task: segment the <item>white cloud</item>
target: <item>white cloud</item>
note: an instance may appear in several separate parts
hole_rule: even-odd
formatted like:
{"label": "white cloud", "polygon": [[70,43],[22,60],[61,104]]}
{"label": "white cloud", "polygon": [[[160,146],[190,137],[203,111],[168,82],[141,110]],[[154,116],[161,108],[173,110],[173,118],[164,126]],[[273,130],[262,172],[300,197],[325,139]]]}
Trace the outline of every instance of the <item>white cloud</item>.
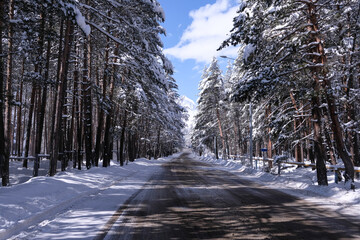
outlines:
{"label": "white cloud", "polygon": [[225,55],[231,57],[236,57],[237,48],[229,47],[219,52],[216,50],[226,38],[232,28],[232,21],[236,14],[238,6],[234,0],[218,0],[213,4],[208,4],[196,10],[191,11],[189,14],[193,20],[183,33],[180,41],[176,46],[164,50],[166,54],[182,60],[191,59],[201,62],[209,63],[213,56]]}

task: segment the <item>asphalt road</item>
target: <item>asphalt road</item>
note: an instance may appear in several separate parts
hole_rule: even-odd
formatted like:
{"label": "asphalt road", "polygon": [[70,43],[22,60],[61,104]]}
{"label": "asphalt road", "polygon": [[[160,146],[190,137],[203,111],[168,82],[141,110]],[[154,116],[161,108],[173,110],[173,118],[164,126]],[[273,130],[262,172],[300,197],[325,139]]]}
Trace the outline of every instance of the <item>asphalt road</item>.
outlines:
{"label": "asphalt road", "polygon": [[217,170],[204,163],[192,160],[188,153],[184,153],[178,158],[168,163],[164,164],[162,172],[156,173],[148,184],[129,199],[114,215],[96,239],[149,239],[153,240],[188,239],[290,239],[360,239],[360,225],[359,221],[334,213],[327,209],[312,204],[281,192],[267,188],[240,178],[228,172]]}

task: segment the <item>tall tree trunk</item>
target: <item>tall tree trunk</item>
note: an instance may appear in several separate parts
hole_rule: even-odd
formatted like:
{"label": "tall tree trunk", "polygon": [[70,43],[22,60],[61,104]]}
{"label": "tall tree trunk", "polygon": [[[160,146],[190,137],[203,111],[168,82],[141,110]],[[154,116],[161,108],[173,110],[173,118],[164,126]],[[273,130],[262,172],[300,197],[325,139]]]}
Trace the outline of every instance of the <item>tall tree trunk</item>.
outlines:
{"label": "tall tree trunk", "polygon": [[60,71],[60,75],[58,89],[58,96],[56,106],[56,116],[54,126],[54,136],[53,155],[51,159],[50,170],[50,176],[54,176],[56,172],[57,161],[59,156],[59,150],[61,142],[61,131],[64,97],[65,99],[66,86],[69,61],[71,49],[74,27],[71,19],[66,19],[66,29],[64,41],[64,50],[62,56],[61,66]]}
{"label": "tall tree trunk", "polygon": [[216,113],[218,125],[220,136],[222,143],[222,158],[227,159],[226,152],[226,147],[225,140],[222,128],[222,123],[221,121],[219,108],[217,106],[216,110]]}
{"label": "tall tree trunk", "polygon": [[8,152],[7,155],[10,155],[10,151],[12,144],[12,134],[11,136],[12,128],[12,120],[11,122],[12,114],[12,103],[13,99],[12,86],[12,74],[13,68],[12,70],[13,62],[13,23],[11,22],[14,18],[14,0],[9,0],[9,9],[8,16],[9,14],[8,35],[8,47],[7,62],[7,66],[6,77],[7,75],[6,84],[6,95],[7,97],[5,103],[5,133],[6,145],[5,147]]}
{"label": "tall tree trunk", "polygon": [[110,163],[110,159],[112,159],[112,155],[113,143],[112,139],[113,137],[113,129],[112,131],[113,126],[114,110],[114,105],[113,100],[115,85],[114,70],[113,68],[113,73],[111,78],[110,87],[110,93],[109,91],[110,97],[109,95],[110,106],[108,111],[108,115],[106,117],[105,131],[104,144],[104,161],[106,161],[108,166]]}
{"label": "tall tree trunk", "polygon": [[[88,116],[87,121],[87,130],[88,138],[86,144],[86,150],[89,155],[90,161],[92,166],[95,166],[95,160],[93,154],[94,139],[93,130],[93,113],[94,115],[92,104],[92,52],[92,48],[91,35],[89,35],[88,34],[86,43],[87,51],[87,76],[88,86],[86,90],[86,96],[87,98],[86,103],[90,105],[87,108],[87,112]],[[85,17],[89,20],[91,20],[91,15],[89,11],[88,11]],[[90,0],[86,0],[86,4],[90,6]]]}
{"label": "tall tree trunk", "polygon": [[[36,81],[38,80],[33,80],[32,86],[31,103],[29,113],[27,129],[27,134],[25,150],[25,158],[27,158],[29,154],[30,146],[30,139],[35,136],[35,145],[31,146],[35,146],[35,150],[36,152],[36,134],[31,134],[33,121],[33,116],[34,118],[34,126],[37,117],[39,117],[34,114],[36,113],[35,109],[35,102],[37,103],[41,101],[36,101],[36,97],[41,95],[40,88],[39,89],[40,83]],[[44,12],[45,10],[43,9],[41,14],[40,15],[41,20],[41,24],[38,42],[38,46],[37,53],[38,59],[42,59],[41,58],[43,50],[44,41],[45,27],[45,19]],[[41,76],[42,68],[42,64],[41,60],[38,60],[35,64],[34,68],[34,72],[35,72],[40,76]],[[27,167],[27,159],[24,159],[23,167]]]}
{"label": "tall tree trunk", "polygon": [[214,136],[214,147],[215,155],[216,159],[219,159],[218,149],[217,136]]}
{"label": "tall tree trunk", "polygon": [[125,130],[127,126],[127,111],[125,110],[123,123],[121,132],[120,145],[120,153],[119,151],[120,157],[120,166],[123,166],[124,164],[124,152],[125,136]]}
{"label": "tall tree trunk", "polygon": [[22,65],[21,78],[19,81],[20,86],[19,93],[17,101],[19,103],[17,115],[17,129],[16,138],[17,146],[16,153],[17,151],[17,156],[21,156],[21,152],[22,134],[22,130],[21,132],[22,126],[21,122],[22,120],[22,112],[23,86],[23,79],[25,68],[25,56],[23,59]]}
{"label": "tall tree trunk", "polygon": [[161,127],[158,128],[157,137],[157,142],[156,146],[155,159],[159,158],[160,152],[160,141],[161,131]]}
{"label": "tall tree trunk", "polygon": [[243,150],[242,135],[240,123],[239,118],[240,118],[238,114],[236,118],[237,131],[238,139],[238,143],[239,155],[243,155],[244,151]]}
{"label": "tall tree trunk", "polygon": [[[0,57],[0,175],[2,179],[2,186],[7,186],[9,183],[9,159],[6,153],[5,144],[5,139],[4,118],[4,114],[3,116],[4,110],[4,92],[3,88],[4,84],[4,66],[3,59],[4,58]],[[3,29],[4,25],[5,17],[4,9],[5,1],[0,1],[0,56],[4,55],[3,54],[3,45],[2,47],[3,39],[2,40],[3,33]]]}
{"label": "tall tree trunk", "polygon": [[[64,106],[63,109],[61,121],[61,128],[60,126],[61,131],[59,132],[60,138],[59,136],[60,141],[59,146],[59,155],[58,159],[61,163],[61,171],[65,171],[67,166],[67,160],[65,152],[65,144],[67,129],[67,117],[64,116],[67,116],[67,107],[64,107],[67,105],[67,101],[66,92],[65,93],[63,105]],[[66,90],[67,88],[67,80],[64,87]]]}
{"label": "tall tree trunk", "polygon": [[111,143],[111,128],[110,130],[112,123],[111,125],[112,119],[110,112],[109,114],[107,114],[105,122],[105,126],[104,143],[104,154],[103,163],[103,167],[107,167],[110,166],[110,161],[112,158],[112,147],[110,143]]}
{"label": "tall tree trunk", "polygon": [[82,123],[83,125],[82,117],[82,113],[81,108],[82,110],[80,98],[81,94],[81,83],[77,80],[79,80],[79,73],[77,70],[75,73],[75,79],[78,84],[77,83],[76,100],[75,106],[76,104],[77,122],[77,132],[76,136],[77,142],[76,140],[77,152],[76,150],[77,157],[76,157],[78,164],[78,170],[81,170],[82,164],[82,157],[83,159],[82,152]]}
{"label": "tall tree trunk", "polygon": [[14,106],[12,117],[12,123],[11,140],[12,144],[11,149],[10,156],[16,154],[16,144],[14,140],[15,138],[16,140],[16,132],[15,130],[16,126],[16,122],[17,110]]}
{"label": "tall tree trunk", "polygon": [[[293,91],[291,89],[290,93],[290,97],[292,101],[297,116],[294,116],[293,125],[294,123],[294,130],[297,141],[299,139],[301,139],[300,129],[300,125],[302,121],[300,110],[296,102]],[[295,146],[295,158],[296,162],[303,162],[302,144],[300,140]]]}
{"label": "tall tree trunk", "polygon": [[134,162],[136,157],[136,138],[135,134],[132,134],[129,130],[128,135],[128,159],[130,162]]}
{"label": "tall tree trunk", "polygon": [[[39,157],[38,156],[41,152],[41,145],[42,141],[44,124],[46,107],[47,99],[47,83],[49,78],[51,47],[51,42],[48,38],[47,47],[46,59],[45,70],[43,88],[42,93],[40,110],[39,108],[38,112],[37,123],[35,146],[35,153],[34,170],[33,175],[34,177],[38,176],[39,161]],[[45,13],[42,17],[42,30],[44,33],[45,29]],[[42,50],[41,48],[38,53],[41,54]],[[39,94],[41,95],[41,93],[39,90]],[[50,21],[50,25],[51,23],[53,21]],[[42,11],[45,12],[45,9]],[[42,38],[42,42],[44,41]]]}
{"label": "tall tree trunk", "polygon": [[90,68],[89,63],[89,58],[91,57],[89,52],[90,46],[90,38],[89,36],[84,47],[84,55],[83,78],[83,98],[82,98],[84,102],[83,106],[84,114],[84,123],[83,128],[84,126],[85,149],[86,161],[86,165],[87,169],[90,169],[93,162],[92,149],[92,112],[91,89],[91,77],[89,74],[90,72],[88,68]]}
{"label": "tall tree trunk", "polygon": [[[316,64],[321,64],[321,67],[314,68],[314,80],[324,91],[325,96],[331,121],[331,127],[333,132],[337,151],[345,166],[345,181],[351,180],[351,187],[355,189],[354,180],[354,165],[349,155],[344,142],[343,137],[342,131],[337,113],[336,112],[336,106],[335,99],[333,94],[330,80],[328,79],[326,66],[327,60],[324,49],[322,40],[320,36],[318,24],[318,16],[316,12],[316,5],[312,2],[308,4],[309,22],[311,25],[309,27],[311,31],[311,42],[317,42],[316,51],[319,55],[313,58],[313,62]],[[321,76],[322,81],[320,81],[319,76]]]}
{"label": "tall tree trunk", "polygon": [[[353,65],[354,63],[354,54],[356,51],[358,37],[359,31],[356,30],[356,26],[351,26],[355,28],[349,31],[349,35],[353,32],[353,36],[349,36],[348,37],[353,39],[350,54],[349,52],[348,62],[347,66],[349,66],[348,73],[346,77],[346,94],[349,100],[352,97],[350,91],[351,89],[355,87],[355,83],[356,69]],[[352,156],[351,159],[355,166],[360,166],[360,153],[359,134],[353,126],[350,130],[349,138],[350,138]],[[355,100],[353,103],[347,101],[347,117],[349,122],[352,121],[356,122],[357,116],[358,104]],[[360,16],[360,1],[357,12],[354,16],[356,16],[356,22],[359,22]],[[348,18],[350,18],[350,12],[348,13]],[[348,19],[349,23],[352,20]],[[357,65],[360,66],[360,64]],[[359,84],[360,85],[360,80]]]}
{"label": "tall tree trunk", "polygon": [[[267,108],[266,106],[266,116],[268,123],[269,127],[267,129],[267,158],[272,158],[272,147],[271,132],[271,128],[269,124],[271,121],[270,117],[271,117],[272,112],[271,108],[271,104],[268,104]],[[272,161],[268,161],[269,169],[269,171],[272,167]]]}
{"label": "tall tree trunk", "polygon": [[235,111],[235,116],[233,120],[234,128],[234,143],[235,155],[241,155],[241,133],[239,121],[238,122],[239,116],[237,110],[233,110]]}
{"label": "tall tree trunk", "polygon": [[104,104],[103,104],[106,98],[106,93],[108,74],[108,50],[106,50],[105,53],[105,65],[103,81],[102,88],[103,92],[102,93],[101,100],[99,104],[98,112],[99,112],[98,118],[98,122],[96,138],[95,155],[95,165],[98,166],[98,162],[101,155],[101,145],[102,134],[104,130]]}
{"label": "tall tree trunk", "polygon": [[[313,81],[313,86],[314,92],[311,100],[312,110],[313,127],[314,143],[314,154],[316,158],[317,181],[319,185],[328,185],[326,165],[325,166],[326,158],[326,154],[323,143],[322,135],[323,131],[322,126],[322,116],[320,108],[321,104],[320,100],[322,87],[318,77],[319,72],[317,68],[312,69]],[[309,24],[308,29],[310,32],[315,31],[315,26],[317,23],[316,18],[316,9],[313,3],[309,1],[308,6],[308,22]],[[320,45],[320,40],[311,34],[311,39],[309,39],[309,42],[317,41]],[[318,59],[314,57],[313,62],[314,64],[318,63]],[[315,49],[311,51],[316,51]]]}
{"label": "tall tree trunk", "polygon": [[71,120],[69,134],[69,138],[67,144],[67,150],[70,151],[69,156],[71,156],[71,158],[73,162],[73,168],[76,168],[76,157],[74,143],[74,133],[75,129],[76,103],[76,96],[78,80],[78,72],[76,69],[73,74],[74,75],[73,86],[72,108],[71,111]]}
{"label": "tall tree trunk", "polygon": [[29,154],[30,146],[30,139],[32,135],[31,133],[31,129],[32,125],[34,108],[36,95],[37,88],[35,85],[35,83],[33,83],[32,86],[31,98],[30,102],[30,106],[28,114],[28,119],[26,131],[25,154],[24,152],[24,156],[25,158],[23,161],[23,167],[26,168],[28,167],[28,162],[27,158]]}
{"label": "tall tree trunk", "polygon": [[319,110],[320,102],[318,96],[314,95],[312,98],[312,116],[314,120],[314,150],[316,159],[317,179],[319,185],[328,185],[327,176],[327,171],[325,163],[326,161],[326,155],[323,143],[322,134],[321,121],[322,121],[320,108]]}
{"label": "tall tree trunk", "polygon": [[[314,121],[314,146],[315,154],[317,161],[316,161],[318,181],[318,185],[328,185],[327,180],[326,169],[325,165],[326,157],[325,151],[323,146],[322,133],[323,133],[321,121],[322,121],[322,116],[320,108],[320,99],[321,93],[323,88],[327,86],[319,79],[319,75],[323,75],[326,79],[326,75],[324,67],[315,67],[311,69],[313,77],[314,92],[312,98],[312,117]],[[321,40],[318,34],[317,19],[316,7],[313,2],[307,2],[308,22],[308,30],[311,32],[309,42],[317,42],[318,44],[316,49],[310,50],[320,55],[320,57],[314,56],[312,60],[314,64],[324,64],[326,59],[324,53],[322,45]],[[327,99],[328,94],[329,93],[324,93]],[[326,92],[331,89],[325,89]]]}
{"label": "tall tree trunk", "polygon": [[[56,160],[52,159],[54,158],[54,141],[55,131],[56,111],[57,107],[56,109],[59,94],[58,93],[57,88],[59,87],[60,79],[60,73],[62,64],[61,64],[64,48],[63,50],[63,45],[64,25],[64,21],[62,18],[60,21],[59,48],[58,53],[57,66],[56,83],[54,91],[54,99],[52,109],[52,115],[50,137],[49,148],[52,161],[50,163],[49,173],[54,170],[52,167],[55,167],[55,171],[54,173],[55,175],[56,169]],[[54,166],[50,165],[54,163]]]}
{"label": "tall tree trunk", "polygon": [[[306,139],[307,159],[307,160],[311,162],[311,163],[315,163],[314,154],[314,145],[312,140],[308,138]],[[305,124],[306,124],[305,134],[308,136],[310,136],[313,132],[313,130],[312,117],[307,117],[306,120]],[[312,107],[311,106],[311,100],[309,104],[305,107],[305,112],[311,112]]]}

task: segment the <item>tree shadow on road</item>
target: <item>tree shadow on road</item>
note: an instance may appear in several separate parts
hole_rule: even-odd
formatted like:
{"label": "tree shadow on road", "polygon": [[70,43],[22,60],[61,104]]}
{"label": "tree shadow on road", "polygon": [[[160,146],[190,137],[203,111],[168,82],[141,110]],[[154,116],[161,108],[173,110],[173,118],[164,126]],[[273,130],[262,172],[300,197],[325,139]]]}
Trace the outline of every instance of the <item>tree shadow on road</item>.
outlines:
{"label": "tree shadow on road", "polygon": [[163,167],[165,171],[153,178],[147,187],[138,193],[136,197],[130,201],[122,211],[122,216],[107,235],[105,239],[288,239],[354,239],[359,238],[359,222],[351,221],[345,217],[333,213],[329,213],[327,209],[315,206],[297,198],[275,190],[269,189],[255,183],[250,182],[224,171],[207,169],[205,163],[195,162],[185,155]]}

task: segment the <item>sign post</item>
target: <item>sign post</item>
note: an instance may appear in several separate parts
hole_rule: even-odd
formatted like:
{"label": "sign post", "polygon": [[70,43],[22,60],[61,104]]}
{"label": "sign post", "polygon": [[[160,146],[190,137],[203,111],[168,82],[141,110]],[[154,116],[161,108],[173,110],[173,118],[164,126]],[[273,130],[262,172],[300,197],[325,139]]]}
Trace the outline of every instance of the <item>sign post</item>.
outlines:
{"label": "sign post", "polygon": [[265,166],[265,159],[266,161],[265,155],[267,151],[267,148],[262,148],[261,151],[263,154],[263,166]]}
{"label": "sign post", "polygon": [[250,100],[249,107],[249,127],[250,133],[249,140],[250,144],[249,149],[250,158],[251,168],[253,168],[253,161],[252,163],[253,157],[253,147],[252,136],[253,132],[252,119],[252,105]]}

